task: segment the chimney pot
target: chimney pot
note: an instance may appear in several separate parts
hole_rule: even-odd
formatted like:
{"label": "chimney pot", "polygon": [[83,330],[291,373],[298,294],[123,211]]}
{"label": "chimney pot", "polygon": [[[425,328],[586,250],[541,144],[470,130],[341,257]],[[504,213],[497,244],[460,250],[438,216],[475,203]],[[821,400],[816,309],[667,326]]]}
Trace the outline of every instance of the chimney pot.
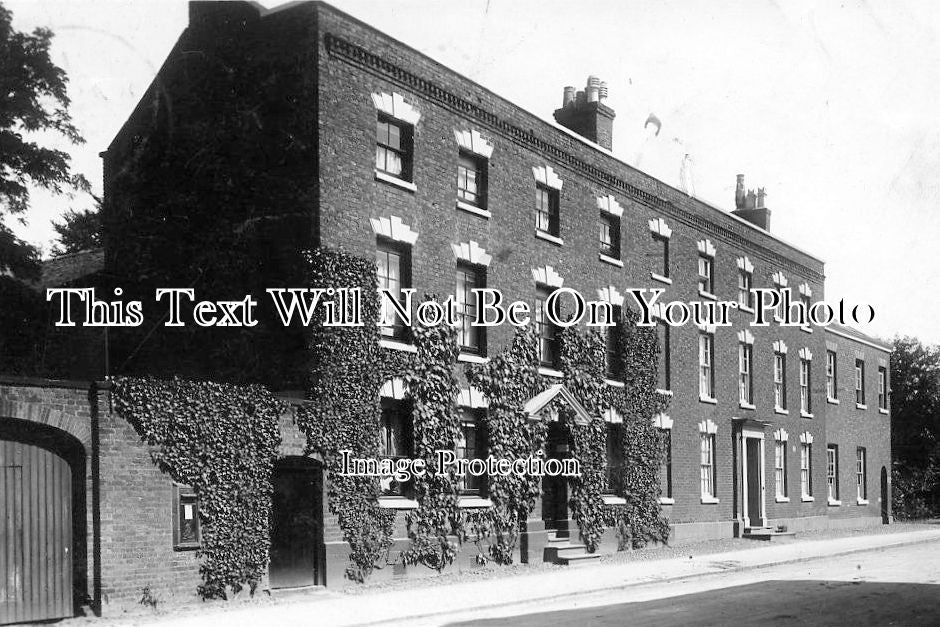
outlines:
{"label": "chimney pot", "polygon": [[573,86],[565,86],[563,94],[563,108],[575,105],[576,93],[576,88]]}
{"label": "chimney pot", "polygon": [[554,112],[555,120],[561,125],[609,150],[612,150],[612,126],[615,115],[614,111],[601,101],[607,97],[608,93],[607,84],[595,76],[588,76],[584,91],[575,91],[574,87],[565,87],[562,107]]}

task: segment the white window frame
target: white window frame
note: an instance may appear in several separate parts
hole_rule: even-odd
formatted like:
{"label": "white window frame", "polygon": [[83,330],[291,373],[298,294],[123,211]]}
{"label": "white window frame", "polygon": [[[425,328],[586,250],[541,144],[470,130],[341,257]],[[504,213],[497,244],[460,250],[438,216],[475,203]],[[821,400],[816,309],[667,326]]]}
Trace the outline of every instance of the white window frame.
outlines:
{"label": "white window frame", "polygon": [[720,502],[717,496],[717,468],[716,464],[717,428],[716,424],[710,420],[701,421],[699,426],[700,434],[700,481],[701,503],[706,504],[715,504]]}
{"label": "white window frame", "polygon": [[856,472],[857,500],[857,505],[867,505],[869,502],[867,498],[867,449],[864,447],[856,447]]}
{"label": "white window frame", "polygon": [[699,397],[701,401],[712,403],[716,402],[715,393],[714,358],[714,342],[715,334],[706,330],[700,330],[699,335]]}
{"label": "white window frame", "polygon": [[801,501],[806,502],[810,502],[814,501],[812,475],[812,455],[813,435],[805,431],[800,437],[800,479]]}
{"label": "white window frame", "polygon": [[787,474],[788,440],[788,435],[785,430],[781,429],[774,433],[775,439],[775,453],[774,464],[775,492],[776,502],[780,503],[785,502],[789,502],[789,489]]}

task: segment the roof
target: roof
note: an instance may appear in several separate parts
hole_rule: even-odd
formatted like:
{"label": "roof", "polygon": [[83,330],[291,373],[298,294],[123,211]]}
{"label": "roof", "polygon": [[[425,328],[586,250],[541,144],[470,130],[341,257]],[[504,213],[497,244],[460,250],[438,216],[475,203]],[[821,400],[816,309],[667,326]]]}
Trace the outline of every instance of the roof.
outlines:
{"label": "roof", "polygon": [[852,327],[834,323],[825,327],[826,332],[859,342],[887,352],[892,352],[894,349],[892,344],[874,336],[868,335]]}
{"label": "roof", "polygon": [[[193,9],[197,12],[217,10],[223,10],[222,5],[240,5],[239,10],[247,10],[254,13],[259,20],[279,13],[313,7],[324,8],[345,19],[381,35],[397,45],[425,59],[444,70],[459,77],[479,89],[501,100],[517,110],[537,120],[553,131],[562,133],[596,152],[604,155],[630,171],[640,175],[681,196],[686,195],[671,185],[658,179],[628,163],[600,145],[550,120],[531,112],[473,80],[448,67],[426,54],[369,24],[322,0],[293,0],[268,9],[256,2],[226,3],[198,1],[190,2],[192,23]],[[819,257],[736,215],[714,203],[708,202],[698,196],[690,199],[706,213],[743,227],[748,231],[766,238],[823,266],[824,261]],[[112,149],[143,105],[173,56],[172,50],[165,60],[150,86],[136,106],[134,111],[115,136],[108,149]],[[174,47],[174,52],[185,39],[187,28]]]}
{"label": "roof", "polygon": [[104,268],[104,251],[101,247],[97,249],[79,251],[58,256],[42,262],[42,274],[39,285],[44,288],[63,286],[85,277],[95,274]]}

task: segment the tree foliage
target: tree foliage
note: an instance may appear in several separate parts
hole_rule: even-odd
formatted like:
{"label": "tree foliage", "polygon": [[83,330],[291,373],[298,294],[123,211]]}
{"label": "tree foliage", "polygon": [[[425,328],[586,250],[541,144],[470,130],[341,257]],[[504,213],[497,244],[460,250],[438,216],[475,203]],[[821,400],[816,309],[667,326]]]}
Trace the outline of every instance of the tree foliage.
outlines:
{"label": "tree foliage", "polygon": [[57,240],[52,249],[53,256],[98,248],[102,246],[100,208],[96,206],[95,208],[78,211],[71,209],[61,216],[61,221],[53,221],[53,228],[57,234]]}
{"label": "tree foliage", "polygon": [[0,4],[0,209],[16,215],[26,212],[29,206],[30,186],[37,186],[58,193],[71,189],[89,189],[85,178],[71,173],[69,154],[63,151],[42,146],[35,141],[35,134],[46,131],[61,135],[74,144],[82,144],[83,140],[70,116],[66,72],[51,62],[50,51],[53,34],[49,29],[37,28],[31,33],[22,33],[12,28],[12,13]]}
{"label": "tree foliage", "polygon": [[940,503],[940,347],[926,345],[913,337],[898,337],[894,339],[894,349],[891,355],[891,389],[892,453],[894,461],[893,498],[895,515],[899,517],[917,517],[935,514]]}

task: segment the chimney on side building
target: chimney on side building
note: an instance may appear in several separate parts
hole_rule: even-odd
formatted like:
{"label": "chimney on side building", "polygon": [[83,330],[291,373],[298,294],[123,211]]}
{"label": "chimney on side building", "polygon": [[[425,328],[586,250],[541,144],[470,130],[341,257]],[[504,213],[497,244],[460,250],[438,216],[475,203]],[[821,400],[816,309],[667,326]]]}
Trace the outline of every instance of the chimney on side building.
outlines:
{"label": "chimney on side building", "polygon": [[743,174],[737,174],[735,193],[735,209],[732,213],[769,232],[771,212],[765,205],[766,192],[764,188],[758,188],[757,191],[745,189]]}
{"label": "chimney on side building", "polygon": [[615,112],[603,102],[608,94],[607,84],[594,76],[589,76],[584,91],[576,91],[575,87],[568,86],[564,88],[563,106],[554,112],[554,118],[561,125],[609,150],[612,150],[612,126]]}

